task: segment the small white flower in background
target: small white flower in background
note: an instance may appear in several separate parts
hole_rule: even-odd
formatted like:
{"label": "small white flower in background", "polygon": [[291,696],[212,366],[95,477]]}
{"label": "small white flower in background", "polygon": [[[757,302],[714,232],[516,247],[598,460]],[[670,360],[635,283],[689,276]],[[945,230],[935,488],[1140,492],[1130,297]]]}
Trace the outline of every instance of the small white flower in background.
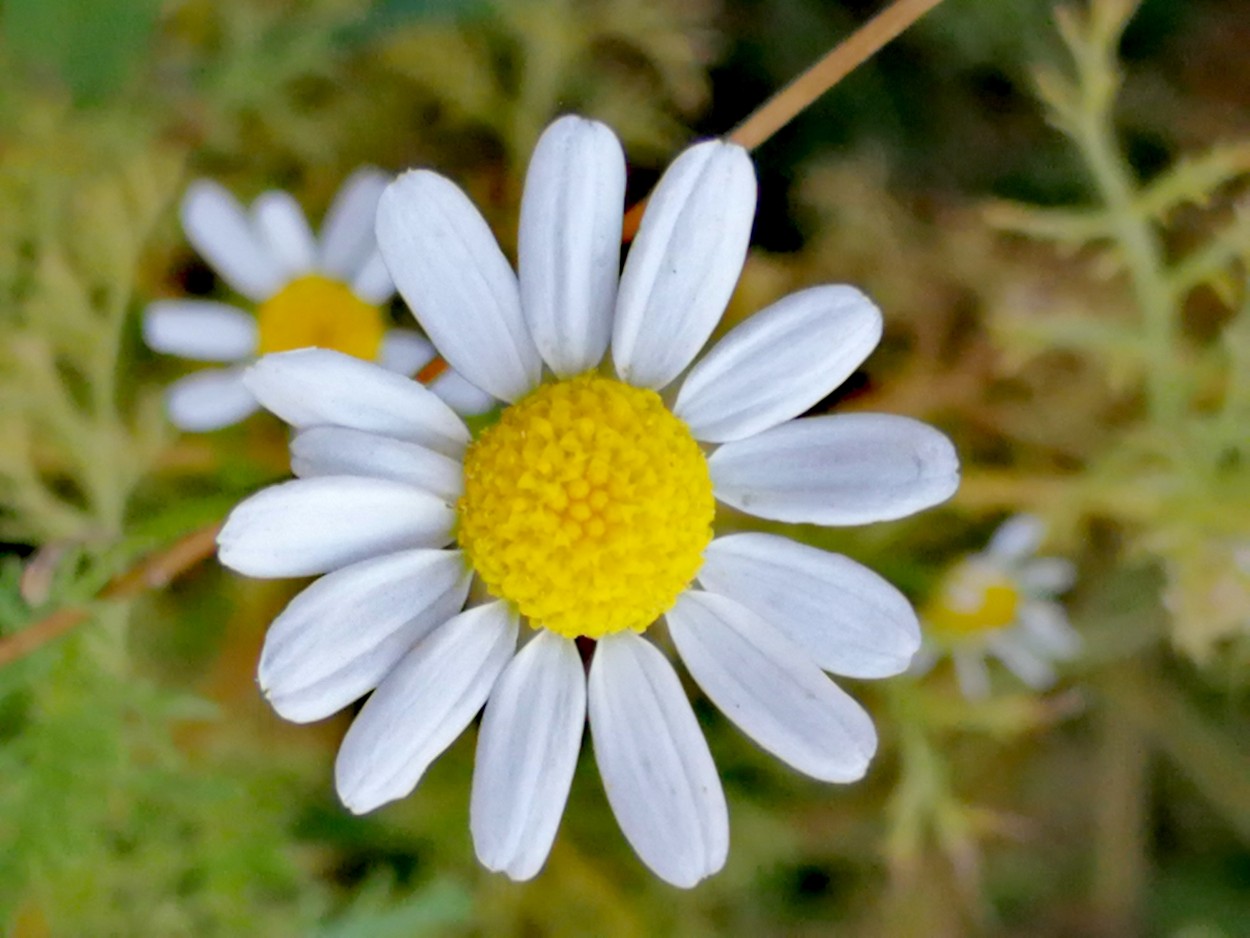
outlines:
{"label": "small white flower in background", "polygon": [[[624,834],[646,865],[668,882],[687,888],[723,866],[729,842],[726,802],[710,753],[672,664],[645,632],[661,618],[690,675],[727,716],[764,749],[818,780],[849,782],[862,777],[877,745],[869,715],[823,672],[873,679],[905,671],[920,642],[917,620],[907,600],[880,576],[846,558],[767,533],[712,534],[716,502],[771,521],[851,525],[902,517],[949,498],[958,484],[957,457],[944,435],[908,417],[862,414],[793,419],[817,403],[857,368],[881,337],[881,314],[860,292],[845,286],[816,287],[784,298],[726,334],[679,382],[723,313],[745,258],[755,205],[755,177],[747,151],[722,141],[704,141],[681,154],[658,183],[623,271],[619,273],[625,169],[620,143],[604,124],[567,116],[546,130],[531,160],[521,207],[518,280],[481,216],[455,184],[429,171],[408,172],[386,189],[378,209],[378,241],[398,287],[449,364],[510,406],[475,440],[451,410],[420,385],[335,352],[305,351],[266,356],[244,378],[262,404],[294,426],[293,481],[259,492],[234,509],[219,538],[221,561],[240,572],[265,578],[326,574],[294,599],[268,630],[259,683],[280,715],[296,721],[320,720],[374,690],[343,740],[335,769],[338,794],[353,811],[365,812],[410,793],[433,760],[465,729],[485,703],[470,804],[472,838],[482,863],[519,881],[534,876],[546,860],[565,805],[587,716],[604,788]],[[462,611],[475,575],[492,599]],[[575,642],[596,639],[588,676]]]}
{"label": "small white flower in background", "polygon": [[1165,579],[1162,602],[1171,619],[1171,638],[1176,647],[1199,663],[1209,664],[1221,646],[1250,637],[1250,546],[1243,537],[1195,531],[1190,525],[1178,530],[1162,530],[1154,533],[1148,543],[1149,549],[1163,560]]}
{"label": "small white flower in background", "polygon": [[[384,368],[410,376],[435,358],[432,345],[416,331],[387,328],[385,310],[395,289],[377,248],[373,230],[378,199],[391,177],[375,169],[361,169],[348,178],[328,212],[320,239],[314,236],[299,205],[287,192],[271,191],[258,197],[247,211],[223,187],[204,179],[189,186],[180,210],[187,238],[230,288],[256,305],[255,314],[222,302],[197,299],[158,300],[150,304],[144,313],[143,336],[153,350],[203,362],[227,363],[232,367],[203,369],[178,380],[168,389],[166,401],[171,422],[186,431],[208,431],[235,424],[260,407],[242,381],[243,366],[262,354],[312,346],[332,349],[381,364]],[[461,413],[477,413],[491,406],[491,399],[453,372],[446,372],[433,381],[432,388]]]}
{"label": "small white flower in background", "polygon": [[1044,690],[1055,681],[1054,663],[1074,658],[1080,648],[1080,635],[1070,626],[1065,610],[1056,598],[1073,586],[1075,566],[1064,558],[1036,556],[1046,528],[1036,517],[1021,515],[1005,521],[994,534],[985,551],[963,558],[947,573],[921,614],[927,641],[912,668],[919,673],[929,670],[940,656],[949,654],[962,692],[970,699],[984,698],[991,691],[987,657],[996,657],[1027,686]]}

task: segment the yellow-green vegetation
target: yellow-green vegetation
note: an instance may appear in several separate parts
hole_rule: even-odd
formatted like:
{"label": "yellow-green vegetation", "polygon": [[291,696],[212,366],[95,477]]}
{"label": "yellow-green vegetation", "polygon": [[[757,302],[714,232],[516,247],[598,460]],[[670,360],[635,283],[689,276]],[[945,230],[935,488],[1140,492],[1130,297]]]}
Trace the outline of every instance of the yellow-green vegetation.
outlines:
{"label": "yellow-green vegetation", "polygon": [[878,6],[817,0],[212,0],[7,0],[0,7],[0,824],[0,933],[21,938],[98,936],[703,935],[1244,935],[1250,912],[1250,378],[1250,80],[1245,13],[1217,0],[949,0],[755,152],[762,187],[753,247],[723,328],[793,290],[831,281],[856,284],[884,310],[885,342],[826,408],[906,413],[941,426],[959,446],[965,482],[950,505],[905,521],[843,531],[786,531],[877,568],[923,609],[947,574],[1017,512],[1045,521],[1045,553],[1075,561],[1078,583],[1062,600],[1083,642],[1050,689],[1033,690],[993,667],[990,696],[965,700],[945,660],[929,671],[856,686],[883,740],[867,780],[851,787],[809,782],[757,750],[696,695],[696,708],[725,783],[733,827],[727,868],[689,893],[668,888],[644,871],[618,832],[585,746],[563,824],[544,873],[520,886],[477,866],[466,826],[474,734],[455,743],[410,798],[360,819],[337,804],[331,766],[348,714],[311,728],[286,725],[263,702],[253,677],[264,628],[299,584],[240,580],[184,548],[249,491],[287,475],[285,428],[264,413],[217,434],[179,434],[165,421],[161,394],[183,365],[142,347],[142,307],[161,296],[232,297],[185,244],[176,209],[189,180],[212,177],[246,200],[271,187],[290,190],[316,221],[340,184],[358,165],[434,167],[466,188],[510,251],[528,152],[554,115],[577,110],[613,125],[631,158],[630,201],[644,197],[655,170],[694,136],[725,132]]}

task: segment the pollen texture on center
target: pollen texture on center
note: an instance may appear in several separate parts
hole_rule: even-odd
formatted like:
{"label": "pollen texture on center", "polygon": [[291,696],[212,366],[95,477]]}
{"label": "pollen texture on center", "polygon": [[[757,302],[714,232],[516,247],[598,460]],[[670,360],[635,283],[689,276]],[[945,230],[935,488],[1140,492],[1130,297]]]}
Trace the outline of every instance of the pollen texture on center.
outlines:
{"label": "pollen texture on center", "polygon": [[714,501],[706,458],[684,423],[671,414],[656,393],[592,374],[543,385],[511,407],[469,447],[465,459],[465,490],[458,504],[458,541],[492,595],[512,602],[533,624],[569,637],[599,637],[627,629],[643,631],[669,608],[698,572],[713,529]]}

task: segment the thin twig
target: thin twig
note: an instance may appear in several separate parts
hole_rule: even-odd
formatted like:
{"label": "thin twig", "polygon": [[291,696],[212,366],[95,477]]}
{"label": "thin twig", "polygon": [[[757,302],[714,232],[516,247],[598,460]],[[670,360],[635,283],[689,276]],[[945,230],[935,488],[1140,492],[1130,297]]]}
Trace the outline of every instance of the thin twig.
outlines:
{"label": "thin twig", "polygon": [[[130,598],[152,589],[159,589],[212,554],[221,522],[215,522],[182,538],[169,547],[148,557],[110,581],[98,595],[101,600]],[[91,610],[82,606],[60,609],[20,632],[0,639],[0,668],[8,665],[67,633],[90,617]]]}
{"label": "thin twig", "polygon": [[[942,0],[896,0],[749,115],[727,137],[750,150],[760,145],[837,83]],[[130,597],[160,587],[213,553],[219,522],[191,534],[119,576],[100,593],[101,599]],[[89,617],[90,611],[83,608],[60,609],[21,632],[0,640],[0,668],[21,658],[73,629]],[[643,198],[625,214],[622,241],[629,242],[636,234],[647,200]],[[448,363],[436,356],[417,377],[426,384],[444,372]]]}
{"label": "thin twig", "polygon": [[[822,95],[900,34],[943,0],[896,0],[760,106],[734,128],[726,138],[748,149],[754,149],[766,141]],[[625,216],[623,237],[628,243],[637,232],[646,203],[645,197],[634,205]]]}
{"label": "thin twig", "polygon": [[822,95],[900,34],[922,16],[937,5],[942,0],[897,0],[890,5],[772,97],[737,126],[729,135],[729,139],[749,149],[754,149],[768,139]]}

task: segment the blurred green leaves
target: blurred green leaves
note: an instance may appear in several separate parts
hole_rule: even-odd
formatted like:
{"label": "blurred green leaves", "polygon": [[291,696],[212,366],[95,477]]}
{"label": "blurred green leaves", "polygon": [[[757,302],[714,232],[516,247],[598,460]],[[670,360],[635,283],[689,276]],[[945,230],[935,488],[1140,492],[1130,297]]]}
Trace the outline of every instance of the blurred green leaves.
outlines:
{"label": "blurred green leaves", "polygon": [[60,79],[77,100],[86,103],[98,102],[116,92],[149,61],[149,48],[161,8],[160,0],[6,0],[0,7],[0,35],[9,51],[35,73]]}
{"label": "blurred green leaves", "polygon": [[316,938],[417,938],[428,935],[444,935],[450,929],[468,924],[472,910],[472,896],[464,887],[451,881],[442,880],[397,901],[387,895],[387,891],[374,884],[361,889],[350,906],[331,922],[315,932]]}

